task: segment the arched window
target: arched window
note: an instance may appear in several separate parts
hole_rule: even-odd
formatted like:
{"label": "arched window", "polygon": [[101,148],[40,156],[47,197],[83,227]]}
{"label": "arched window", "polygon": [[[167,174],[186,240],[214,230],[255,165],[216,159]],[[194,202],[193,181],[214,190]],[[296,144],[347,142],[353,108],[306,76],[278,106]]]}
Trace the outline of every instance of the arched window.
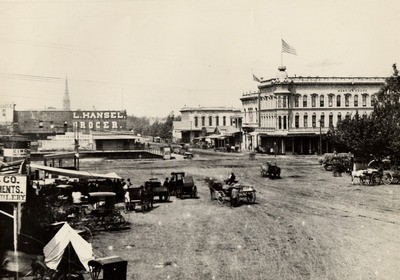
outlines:
{"label": "arched window", "polygon": [[320,107],[324,107],[324,96],[322,95],[320,95]]}
{"label": "arched window", "polygon": [[294,98],[294,107],[297,107],[295,108],[299,107],[299,95],[296,95]]}
{"label": "arched window", "polygon": [[333,121],[333,113],[330,113],[329,116],[329,127],[333,127],[334,126]]}
{"label": "arched window", "polygon": [[328,106],[331,107],[333,106],[333,99],[334,95],[333,94],[329,94],[328,97]]}
{"label": "arched window", "polygon": [[282,129],[282,119],[280,115],[278,118],[278,128],[281,129]]}
{"label": "arched window", "polygon": [[354,107],[358,107],[358,95],[354,95]]}
{"label": "arched window", "polygon": [[311,99],[312,103],[312,107],[316,107],[316,101],[317,95],[313,94],[311,97],[312,101]]}
{"label": "arched window", "polygon": [[209,116],[209,126],[212,126],[212,116]]}
{"label": "arched window", "polygon": [[283,101],[283,108],[286,108],[287,106],[287,97],[285,96],[282,97]]}
{"label": "arched window", "polygon": [[320,119],[320,127],[323,128],[325,127],[325,117],[324,113],[322,113]]}
{"label": "arched window", "polygon": [[198,116],[196,116],[195,115],[194,120],[195,127],[198,127]]}
{"label": "arched window", "polygon": [[205,116],[203,116],[201,117],[202,123],[203,128],[205,125]]}
{"label": "arched window", "polygon": [[299,128],[299,115],[300,114],[296,113],[295,118],[295,128]]}
{"label": "arched window", "polygon": [[308,126],[308,117],[307,113],[305,113],[303,119],[304,123],[304,127],[307,128]]}
{"label": "arched window", "polygon": [[312,127],[315,128],[316,128],[316,115],[317,114],[313,113],[312,118]]}
{"label": "arched window", "polygon": [[283,118],[283,129],[287,129],[287,118],[285,115]]}
{"label": "arched window", "polygon": [[348,107],[349,107],[350,99],[350,94],[346,94],[345,97],[345,106]]}
{"label": "arched window", "polygon": [[363,94],[362,97],[362,106],[365,107],[367,106],[367,94]]}
{"label": "arched window", "polygon": [[304,95],[303,98],[303,107],[307,107],[307,95]]}
{"label": "arched window", "polygon": [[337,118],[337,123],[341,122],[342,118],[341,114],[339,111]]}
{"label": "arched window", "polygon": [[336,105],[337,107],[341,107],[341,97],[342,96],[338,95],[336,97]]}

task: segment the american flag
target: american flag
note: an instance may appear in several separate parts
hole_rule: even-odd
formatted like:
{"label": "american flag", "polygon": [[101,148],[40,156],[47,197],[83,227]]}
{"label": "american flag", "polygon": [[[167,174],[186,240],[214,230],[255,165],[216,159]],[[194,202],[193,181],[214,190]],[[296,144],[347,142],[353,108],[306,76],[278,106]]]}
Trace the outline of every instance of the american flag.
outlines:
{"label": "american flag", "polygon": [[260,79],[253,74],[253,80],[257,82],[260,82]]}
{"label": "american flag", "polygon": [[282,39],[282,52],[289,53],[295,55],[297,55],[296,50],[288,44]]}
{"label": "american flag", "polygon": [[19,160],[15,161],[7,163],[0,161],[0,175],[11,174],[26,174],[27,172],[27,164],[26,160]]}

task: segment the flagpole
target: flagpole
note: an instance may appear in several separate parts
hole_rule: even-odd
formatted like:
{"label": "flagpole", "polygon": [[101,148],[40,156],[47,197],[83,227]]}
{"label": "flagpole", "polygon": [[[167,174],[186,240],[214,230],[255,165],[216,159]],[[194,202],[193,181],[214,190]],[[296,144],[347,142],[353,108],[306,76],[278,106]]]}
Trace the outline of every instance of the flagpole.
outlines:
{"label": "flagpole", "polygon": [[283,40],[281,35],[281,66],[283,66],[283,57],[282,44],[282,40]]}

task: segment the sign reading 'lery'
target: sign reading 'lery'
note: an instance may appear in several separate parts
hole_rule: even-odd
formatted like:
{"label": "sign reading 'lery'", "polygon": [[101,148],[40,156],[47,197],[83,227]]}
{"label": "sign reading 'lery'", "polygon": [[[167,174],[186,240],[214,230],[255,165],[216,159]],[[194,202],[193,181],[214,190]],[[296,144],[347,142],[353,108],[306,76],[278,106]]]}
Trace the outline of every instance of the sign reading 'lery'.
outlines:
{"label": "sign reading 'lery'", "polygon": [[0,175],[0,202],[26,202],[27,180],[26,176],[22,176],[20,175],[16,176],[12,175]]}
{"label": "sign reading 'lery'", "polygon": [[100,131],[115,130],[126,130],[126,122],[127,116],[126,111],[74,111],[72,116],[73,120],[73,125],[83,130],[96,130]]}

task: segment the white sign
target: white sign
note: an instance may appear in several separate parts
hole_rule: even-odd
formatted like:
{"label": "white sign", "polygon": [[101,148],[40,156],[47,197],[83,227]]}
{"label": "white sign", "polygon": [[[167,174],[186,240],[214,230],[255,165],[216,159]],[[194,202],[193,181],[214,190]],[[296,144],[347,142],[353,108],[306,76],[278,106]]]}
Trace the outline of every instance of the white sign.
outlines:
{"label": "white sign", "polygon": [[3,175],[0,175],[0,202],[26,202],[27,184],[27,177],[25,176]]}
{"label": "white sign", "polygon": [[17,149],[19,148],[9,149],[5,148],[3,149],[4,157],[20,157],[29,156],[30,152],[30,149],[21,148]]}

